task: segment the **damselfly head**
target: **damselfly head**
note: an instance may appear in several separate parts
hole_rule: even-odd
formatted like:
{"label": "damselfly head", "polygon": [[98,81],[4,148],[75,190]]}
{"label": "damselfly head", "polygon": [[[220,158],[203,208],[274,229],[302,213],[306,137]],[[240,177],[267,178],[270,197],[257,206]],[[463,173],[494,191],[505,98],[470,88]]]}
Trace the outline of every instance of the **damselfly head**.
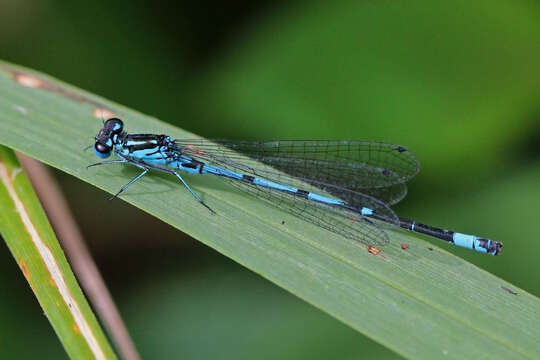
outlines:
{"label": "damselfly head", "polygon": [[105,158],[109,157],[119,134],[123,131],[123,123],[120,119],[116,118],[111,118],[104,122],[103,127],[98,134],[95,139],[94,152],[98,157]]}

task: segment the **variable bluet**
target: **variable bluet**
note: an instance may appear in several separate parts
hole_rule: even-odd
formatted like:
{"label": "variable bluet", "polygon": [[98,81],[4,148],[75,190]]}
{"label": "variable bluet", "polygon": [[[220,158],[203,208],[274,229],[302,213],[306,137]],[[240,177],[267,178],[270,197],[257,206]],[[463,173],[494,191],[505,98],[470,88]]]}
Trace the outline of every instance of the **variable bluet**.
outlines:
{"label": "variable bluet", "polygon": [[502,243],[479,237],[446,230],[398,217],[390,207],[404,198],[407,192],[406,182],[419,172],[419,164],[415,156],[404,147],[385,143],[354,140],[285,140],[258,142],[223,140],[177,140],[166,135],[148,134],[130,134],[124,131],[123,122],[117,118],[112,118],[104,122],[103,127],[95,138],[94,151],[98,157],[107,158],[114,152],[118,159],[101,162],[87,166],[123,163],[130,163],[143,171],[122,187],[113,197],[117,196],[151,170],[162,171],[175,176],[200,203],[213,213],[214,212],[185,181],[179,173],[208,174],[221,177],[239,189],[320,227],[353,240],[372,246],[384,246],[390,241],[386,230],[398,227],[440,239],[452,244],[492,255],[498,255],[503,247]]}

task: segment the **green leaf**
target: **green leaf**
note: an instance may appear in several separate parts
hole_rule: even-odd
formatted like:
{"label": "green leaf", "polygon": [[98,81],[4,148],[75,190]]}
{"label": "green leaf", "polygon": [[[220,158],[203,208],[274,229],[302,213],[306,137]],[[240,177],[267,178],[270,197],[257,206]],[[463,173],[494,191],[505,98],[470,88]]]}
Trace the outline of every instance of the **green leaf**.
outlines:
{"label": "green leaf", "polygon": [[[540,353],[538,318],[540,303],[536,297],[414,236],[398,231],[390,231],[391,243],[377,255],[370,254],[365,247],[307,223],[236,191],[218,178],[198,176],[185,176],[189,183],[218,214],[213,215],[196,201],[174,177],[153,173],[132,187],[121,198],[192,236],[337,318],[390,349],[407,357],[488,358],[533,358]],[[115,165],[86,169],[86,165],[97,161],[93,153],[81,150],[90,143],[102,124],[99,115],[105,109],[124,119],[128,132],[167,133],[175,138],[189,138],[195,135],[32,71],[5,64],[0,66],[0,121],[2,128],[0,143],[27,154],[109,192],[113,193],[140,172],[135,167]],[[399,244],[406,244],[410,247],[403,251]],[[110,227],[119,225],[110,219]],[[104,195],[103,206],[108,205]]]}
{"label": "green leaf", "polygon": [[116,359],[115,355],[76,281],[59,244],[29,181],[12,151],[0,145],[0,231],[9,248],[63,345],[72,359]]}

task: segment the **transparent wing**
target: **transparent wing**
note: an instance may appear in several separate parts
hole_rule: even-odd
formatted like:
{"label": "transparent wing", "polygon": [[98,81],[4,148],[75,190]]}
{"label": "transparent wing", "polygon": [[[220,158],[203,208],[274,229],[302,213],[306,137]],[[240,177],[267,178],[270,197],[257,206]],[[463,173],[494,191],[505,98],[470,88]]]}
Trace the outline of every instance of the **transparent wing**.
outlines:
{"label": "transparent wing", "polygon": [[[383,246],[388,243],[388,235],[383,231],[383,227],[393,227],[399,225],[399,220],[396,214],[384,203],[370,196],[329,184],[292,176],[286,173],[279,173],[272,167],[263,163],[248,162],[240,156],[236,156],[234,161],[229,157],[207,151],[201,152],[199,148],[185,148],[181,150],[186,154],[211,165],[308,191],[319,193],[324,193],[329,196],[338,198],[334,193],[342,194],[339,198],[351,205],[349,209],[339,206],[326,204],[309,200],[291,193],[282,192],[224,177],[223,179],[227,181],[244,192],[256,197],[318,226],[353,240],[369,245]],[[374,210],[376,218],[369,218],[361,215],[360,210],[363,206]]]}
{"label": "transparent wing", "polygon": [[[385,143],[354,140],[283,140],[259,142],[247,141],[195,139],[191,140],[175,140],[180,150],[191,156],[208,161],[218,159],[223,163],[230,162],[241,162],[244,166],[265,171],[278,170],[313,185],[320,184],[330,185],[326,191],[331,194],[347,202],[351,201],[351,195],[342,189],[369,194],[391,205],[399,202],[407,194],[407,188],[404,184],[419,172],[419,164],[415,156],[403,146]],[[267,165],[261,169],[261,163]]]}
{"label": "transparent wing", "polygon": [[403,146],[385,143],[354,140],[283,140],[259,142],[226,140],[201,140],[175,140],[179,145],[195,147],[201,151],[210,153],[216,156],[228,158],[232,160],[238,158],[238,153],[244,154],[255,162],[260,162],[296,177],[311,179],[353,190],[384,187],[406,182],[417,174],[419,170],[419,164],[415,156]]}
{"label": "transparent wing", "polygon": [[402,183],[387,187],[367,189],[363,189],[362,192],[363,193],[379,200],[390,206],[394,205],[401,201],[407,195],[408,189],[406,183]]}

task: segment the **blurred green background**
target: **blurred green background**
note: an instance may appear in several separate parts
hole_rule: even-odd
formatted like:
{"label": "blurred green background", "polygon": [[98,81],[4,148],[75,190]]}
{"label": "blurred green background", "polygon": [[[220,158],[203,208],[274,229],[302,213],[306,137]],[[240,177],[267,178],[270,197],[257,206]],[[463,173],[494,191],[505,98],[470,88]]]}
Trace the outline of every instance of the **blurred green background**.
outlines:
{"label": "blurred green background", "polygon": [[[540,292],[540,78],[540,3],[530,0],[464,1],[435,2],[424,0],[402,2],[391,0],[341,1],[184,2],[108,1],[0,0],[0,58],[42,71],[65,81],[203,136],[251,139],[292,138],[357,138],[393,142],[407,146],[419,157],[423,170],[411,184],[408,198],[396,208],[401,215],[448,228],[489,237],[505,243],[502,257],[493,258],[458,249],[446,249],[538,296]],[[393,353],[213,251],[121,201],[107,202],[107,195],[63,174],[55,172],[142,356],[149,359],[253,359],[397,358]],[[0,349],[4,358],[67,358],[7,248],[1,243]]]}

